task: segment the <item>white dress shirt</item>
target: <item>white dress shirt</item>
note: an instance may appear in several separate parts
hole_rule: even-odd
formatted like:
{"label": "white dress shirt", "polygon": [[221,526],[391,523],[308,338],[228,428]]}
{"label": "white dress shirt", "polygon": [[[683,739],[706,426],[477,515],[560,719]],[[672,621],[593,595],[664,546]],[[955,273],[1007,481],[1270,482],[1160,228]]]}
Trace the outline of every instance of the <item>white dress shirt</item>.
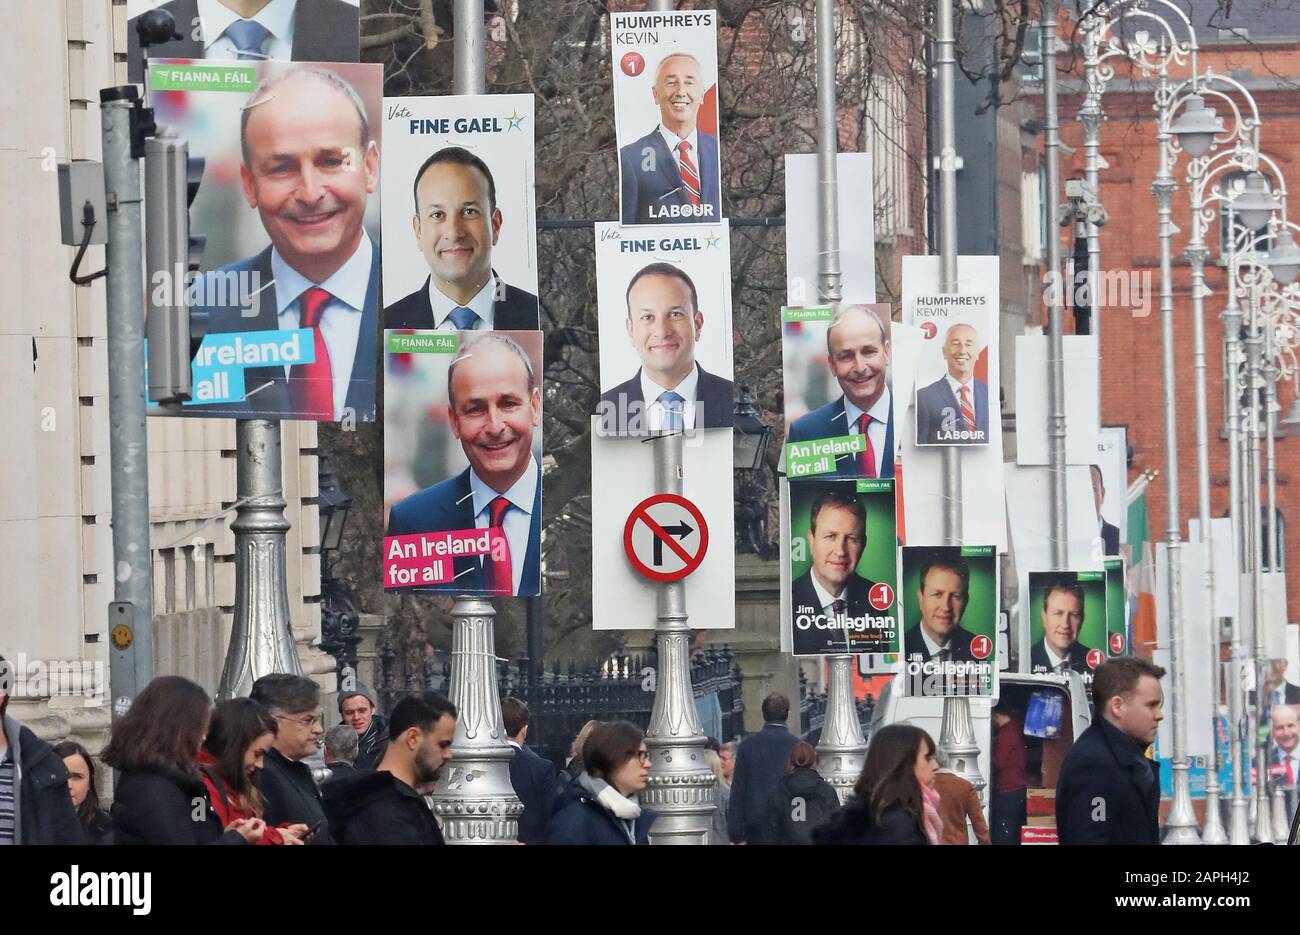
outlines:
{"label": "white dress shirt", "polygon": [[529,534],[533,512],[536,507],[538,468],[536,460],[530,455],[526,469],[519,479],[505,492],[496,491],[478,477],[471,467],[470,482],[476,528],[488,528],[490,521],[490,503],[498,496],[504,496],[511,504],[502,518],[502,527],[510,550],[511,562],[512,594],[517,595],[520,589],[523,567],[529,544]]}
{"label": "white dress shirt", "polygon": [[[1059,672],[1069,670],[1068,656],[1058,656],[1053,650],[1050,644],[1044,639],[1043,644],[1048,660],[1050,672]],[[1064,665],[1065,669],[1061,669],[1062,665]]]}
{"label": "white dress shirt", "polygon": [[[198,0],[197,4],[205,59],[236,59],[240,52],[224,30],[242,17],[217,0]],[[295,16],[297,0],[272,0],[250,19],[263,26],[271,34],[263,46],[263,55],[270,60],[291,60]],[[183,32],[193,27],[189,24],[177,23],[177,29]]]}
{"label": "white dress shirt", "polygon": [[698,364],[690,372],[678,385],[670,390],[658,384],[648,377],[643,367],[640,373],[640,381],[643,398],[646,406],[645,415],[648,431],[662,431],[667,422],[668,410],[658,399],[661,394],[669,391],[674,392],[683,397],[682,408],[683,428],[695,427],[696,390],[699,374]]}
{"label": "white dress shirt", "polygon": [[837,600],[845,600],[844,613],[847,613],[847,583],[838,595],[833,595],[824,588],[814,572],[810,578],[822,611],[828,618],[834,618],[833,603]]}
{"label": "white dress shirt", "polygon": [[678,136],[660,124],[659,131],[674,159],[680,173],[681,156],[678,146],[684,139],[689,143],[691,159],[695,169],[696,175],[701,177],[701,193],[702,191],[702,170],[700,166],[700,161],[697,130],[693,128],[688,136],[684,138]]}
{"label": "white dress shirt", "polygon": [[943,644],[940,644],[933,640],[923,626],[920,629],[920,633],[927,651],[931,659],[935,659],[940,652],[951,651],[951,634],[948,641]]}
{"label": "white dress shirt", "polygon": [[468,307],[477,315],[477,320],[469,330],[494,330],[494,306],[499,281],[493,272],[488,279],[484,285],[469,301],[462,306],[454,301],[439,290],[434,277],[430,277],[428,290],[436,330],[456,331],[456,326],[449,316],[458,307]]}
{"label": "white dress shirt", "polygon": [[976,407],[975,381],[973,375],[969,383],[963,384],[948,373],[945,378],[959,406],[961,402],[961,389],[964,385],[969,388],[970,403],[972,410],[976,415],[976,420],[978,423],[978,413]]}
{"label": "white dress shirt", "polygon": [[[872,446],[875,459],[875,477],[881,478],[886,450],[887,423],[891,413],[891,397],[889,389],[886,385],[877,401],[866,414],[872,416],[872,421],[869,425],[867,434]],[[858,434],[857,422],[864,413],[844,395],[844,409],[846,414],[847,432],[851,434]],[[888,453],[892,462],[892,451]]]}
{"label": "white dress shirt", "polygon": [[[309,287],[318,286],[331,294],[332,298],[325,306],[319,324],[330,358],[333,381],[333,418],[337,420],[342,418],[358,343],[363,309],[368,289],[374,252],[369,236],[363,232],[360,243],[350,258],[333,274],[320,284],[312,282],[290,266],[273,247],[271,265],[276,297],[279,327],[282,331],[300,328],[300,306],[298,300]],[[285,366],[286,378],[291,367]]]}

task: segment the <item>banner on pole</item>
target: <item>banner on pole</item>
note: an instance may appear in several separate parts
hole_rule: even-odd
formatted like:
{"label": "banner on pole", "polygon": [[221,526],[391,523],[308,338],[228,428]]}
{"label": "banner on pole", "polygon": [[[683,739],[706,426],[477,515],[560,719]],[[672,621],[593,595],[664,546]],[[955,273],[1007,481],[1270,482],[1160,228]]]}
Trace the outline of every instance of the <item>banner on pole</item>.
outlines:
{"label": "banner on pole", "polygon": [[904,692],[914,697],[964,696],[992,697],[996,692],[998,615],[997,550],[993,545],[949,547],[905,546],[901,548],[900,604],[903,618]]}
{"label": "banner on pole", "polygon": [[1029,588],[1023,604],[1025,618],[1024,623],[1030,638],[1029,670],[1032,674],[1074,672],[1080,673],[1086,687],[1091,687],[1093,673],[1107,655],[1107,632],[1106,573],[1102,571],[1049,572],[1028,572]]}

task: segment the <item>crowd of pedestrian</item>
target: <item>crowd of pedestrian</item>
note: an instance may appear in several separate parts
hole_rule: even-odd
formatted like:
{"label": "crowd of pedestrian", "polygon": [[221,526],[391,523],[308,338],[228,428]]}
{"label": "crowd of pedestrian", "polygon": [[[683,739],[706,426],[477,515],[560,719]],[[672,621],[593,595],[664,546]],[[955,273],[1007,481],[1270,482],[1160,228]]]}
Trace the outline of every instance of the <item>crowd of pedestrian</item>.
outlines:
{"label": "crowd of pedestrian", "polygon": [[[0,676],[0,843],[307,845],[344,844],[443,844],[441,825],[427,797],[451,758],[458,711],[436,691],[405,697],[383,718],[366,689],[343,692],[337,705],[342,723],[326,729],[317,683],[300,675],[272,674],[256,680],[248,697],[213,703],[202,687],[177,675],[154,678],[115,725],[100,759],[118,772],[111,811],[101,806],[92,756],[72,740],[51,747],[10,716]],[[1025,783],[1021,726],[1015,712],[999,704],[994,711],[992,830],[985,824],[977,791],[939,753],[929,733],[908,723],[881,726],[871,736],[863,768],[846,803],[817,770],[817,750],[788,730],[789,699],[772,692],[762,703],[764,726],[738,743],[709,742],[702,758],[714,775],[711,844],[926,844],[1007,843],[1024,819]],[[651,759],[642,730],[633,723],[589,721],[578,731],[563,769],[528,746],[529,710],[518,698],[505,698],[500,712],[512,753],[509,777],[522,806],[518,838],[522,844],[646,845],[657,814],[638,802],[649,781]],[[1161,669],[1139,658],[1119,658],[1100,665],[1092,683],[1096,717],[1073,745],[1062,767],[1055,800],[1060,843],[1158,843],[1159,767],[1144,754],[1162,717]],[[319,784],[308,761],[322,746],[327,773]]]}

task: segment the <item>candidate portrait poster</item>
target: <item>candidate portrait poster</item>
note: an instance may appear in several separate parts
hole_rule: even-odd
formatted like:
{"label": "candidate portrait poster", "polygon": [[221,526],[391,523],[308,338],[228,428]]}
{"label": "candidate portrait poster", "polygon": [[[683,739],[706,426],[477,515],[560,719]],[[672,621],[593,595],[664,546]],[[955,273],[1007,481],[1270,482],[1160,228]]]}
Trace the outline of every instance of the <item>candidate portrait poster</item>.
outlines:
{"label": "candidate portrait poster", "polygon": [[384,99],[383,267],[384,328],[462,331],[493,330],[535,330],[539,328],[535,193],[533,95],[495,95],[388,97]]}
{"label": "candidate portrait poster", "polygon": [[913,323],[921,329],[921,340],[916,359],[915,436],[917,446],[981,446],[989,444],[992,431],[999,430],[998,421],[990,418],[997,392],[996,377],[990,387],[990,342],[996,343],[995,306],[983,295],[948,295],[934,293],[916,295],[913,308]]}
{"label": "candidate portrait poster", "polygon": [[901,547],[899,598],[903,624],[903,681],[905,694],[917,697],[940,696],[972,696],[991,697],[995,692],[997,664],[996,648],[998,624],[997,553],[995,545],[941,547],[909,546]]}
{"label": "candidate portrait poster", "polygon": [[638,435],[671,430],[693,431],[729,428],[734,424],[733,358],[728,225],[682,225],[653,229],[621,227],[611,222],[598,222],[595,228],[597,280],[600,386],[597,427],[604,435]]}
{"label": "candidate portrait poster", "polygon": [[352,422],[374,420],[376,365],[379,356],[381,65],[373,64],[164,60],[151,63],[147,80],[156,120],[189,141],[189,156],[203,159],[202,175],[190,210],[191,235],[204,238],[199,274],[188,276],[182,271],[149,284],[151,309],[188,290],[192,312],[207,323],[193,360],[192,400],[172,411],[180,415]]}
{"label": "candidate portrait poster", "polygon": [[[277,0],[256,5],[199,0],[126,0],[126,29],[128,78],[133,84],[142,82],[142,68],[137,27],[141,14],[160,7],[172,15],[175,29],[174,39],[149,46],[150,58],[182,58],[225,60],[242,58],[326,62],[356,62],[359,58],[359,0]],[[261,7],[246,17],[237,12],[238,6]]]}
{"label": "candidate portrait poster", "polygon": [[1105,595],[1107,630],[1106,653],[1108,657],[1131,655],[1128,631],[1128,612],[1124,560],[1117,558],[1108,558],[1104,560],[1105,582]]}
{"label": "candidate portrait poster", "polygon": [[624,224],[718,223],[722,218],[718,116],[717,13],[711,10],[611,12],[611,39],[615,122],[620,171],[620,220]]}
{"label": "candidate portrait poster", "polygon": [[1082,675],[1085,685],[1091,685],[1093,673],[1106,656],[1107,632],[1106,571],[1101,571],[1028,572],[1028,599],[1024,606],[1030,641],[1029,670],[1032,674],[1056,673],[1073,671]]}
{"label": "candidate portrait poster", "polygon": [[889,305],[841,305],[782,309],[782,340],[784,403],[787,431],[785,457],[786,475],[793,480],[807,478],[893,478],[896,448],[893,397],[890,383],[891,327]]}
{"label": "candidate portrait poster", "polygon": [[406,332],[385,331],[384,496],[386,519],[382,572],[383,587],[455,594],[537,596],[540,592],[540,563],[542,416],[542,336],[540,331],[445,332],[441,331]]}
{"label": "candidate portrait poster", "polygon": [[897,536],[893,479],[857,480],[813,480],[790,483],[790,616],[791,644],[795,655],[850,653],[898,653],[899,631],[896,612]]}

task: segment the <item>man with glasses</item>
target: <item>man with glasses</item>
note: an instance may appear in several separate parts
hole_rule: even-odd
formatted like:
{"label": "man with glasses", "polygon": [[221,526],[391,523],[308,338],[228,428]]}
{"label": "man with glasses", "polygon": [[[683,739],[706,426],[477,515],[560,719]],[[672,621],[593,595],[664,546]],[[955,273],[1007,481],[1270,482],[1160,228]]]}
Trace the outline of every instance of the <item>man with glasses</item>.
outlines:
{"label": "man with glasses", "polygon": [[257,784],[265,800],[265,819],[270,826],[303,823],[314,833],[307,843],[318,844],[334,844],[311,770],[304,761],[316,752],[324,733],[319,687],[311,679],[295,675],[276,673],[257,679],[249,697],[265,706],[276,720],[277,732],[272,748],[267,751]]}

